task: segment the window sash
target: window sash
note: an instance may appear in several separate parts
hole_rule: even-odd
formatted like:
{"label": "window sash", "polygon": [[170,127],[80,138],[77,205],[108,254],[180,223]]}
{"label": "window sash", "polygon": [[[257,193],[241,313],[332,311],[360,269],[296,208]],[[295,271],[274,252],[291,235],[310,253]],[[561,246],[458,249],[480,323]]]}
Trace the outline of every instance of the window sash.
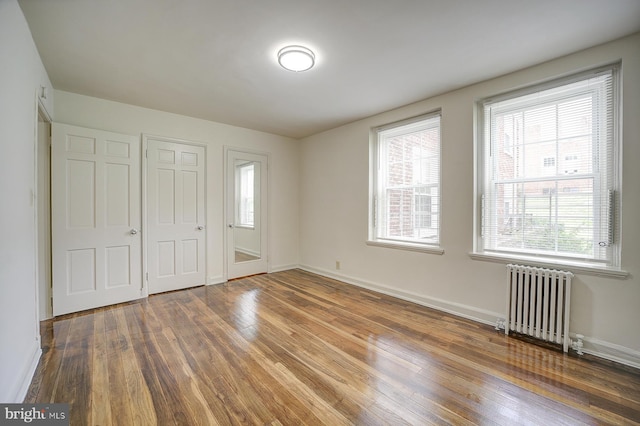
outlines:
{"label": "window sash", "polygon": [[[415,243],[436,246],[439,242],[439,196],[440,174],[440,112],[413,118],[374,129],[375,135],[374,155],[376,164],[373,180],[373,211],[371,236],[375,240],[382,241]],[[422,211],[419,197],[430,196],[430,212]]]}

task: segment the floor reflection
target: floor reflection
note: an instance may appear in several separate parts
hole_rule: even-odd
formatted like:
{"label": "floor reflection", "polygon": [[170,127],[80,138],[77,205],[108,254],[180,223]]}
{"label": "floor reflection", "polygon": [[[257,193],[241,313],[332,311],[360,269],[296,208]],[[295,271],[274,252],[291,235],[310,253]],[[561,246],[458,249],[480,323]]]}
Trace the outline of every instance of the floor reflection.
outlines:
{"label": "floor reflection", "polygon": [[[568,400],[579,398],[574,389],[565,382],[566,356],[536,346],[516,341],[509,341],[506,346],[508,353],[504,361],[498,361],[501,355],[468,347],[464,339],[454,340],[440,346],[432,344],[430,336],[425,335],[420,342],[410,342],[391,333],[382,335],[368,334],[366,349],[366,362],[371,367],[368,387],[364,388],[369,398],[375,401],[375,406],[382,411],[402,409],[404,419],[426,419],[438,423],[460,416],[459,420],[476,424],[490,424],[494,422],[528,423],[536,419],[544,423],[554,420],[553,410],[540,410],[540,406],[551,405],[545,396],[536,392],[541,386],[549,386],[557,397]],[[358,421],[365,424],[370,420],[372,406],[362,414]],[[475,361],[468,361],[468,352],[477,352]]]}
{"label": "floor reflection", "polygon": [[257,336],[259,329],[259,323],[257,317],[257,298],[260,293],[260,289],[254,289],[244,293],[238,297],[235,303],[235,310],[234,321],[237,329],[246,340],[253,341]]}

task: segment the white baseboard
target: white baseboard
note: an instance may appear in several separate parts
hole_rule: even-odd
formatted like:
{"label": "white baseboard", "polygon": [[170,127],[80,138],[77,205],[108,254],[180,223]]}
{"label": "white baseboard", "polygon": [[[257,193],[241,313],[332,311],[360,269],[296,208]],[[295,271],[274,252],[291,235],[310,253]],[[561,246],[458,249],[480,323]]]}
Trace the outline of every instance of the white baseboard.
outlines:
{"label": "white baseboard", "polygon": [[[478,322],[490,325],[495,325],[497,319],[504,318],[504,313],[493,312],[466,305],[430,297],[389,287],[381,284],[368,281],[327,270],[306,265],[299,265],[298,268],[313,273],[391,296]],[[601,358],[618,363],[640,369],[640,352],[612,343],[585,336],[583,340],[583,352]],[[570,337],[575,340],[575,333]]]}
{"label": "white baseboard", "polygon": [[219,276],[212,276],[208,277],[207,281],[207,285],[212,285],[219,284],[223,283],[227,281],[222,275],[217,275]]}
{"label": "white baseboard", "polygon": [[[586,336],[583,339],[583,346],[582,351],[585,353],[635,368],[640,369],[640,352],[615,344]],[[574,333],[570,333],[571,339],[574,340],[576,338]]]}
{"label": "white baseboard", "polygon": [[297,269],[301,267],[297,264],[290,264],[286,265],[280,265],[272,266],[270,269],[269,273],[279,272],[293,269]]}
{"label": "white baseboard", "polygon": [[[281,265],[270,267],[268,273],[280,272],[287,270],[295,269],[299,268],[299,264],[290,264],[288,265]],[[212,276],[208,277],[207,281],[207,285],[216,285],[225,283],[229,280],[223,275],[218,275],[216,276]]]}
{"label": "white baseboard", "polygon": [[478,322],[490,325],[495,325],[497,319],[504,316],[504,314],[489,311],[466,305],[434,298],[419,294],[396,289],[385,285],[348,276],[331,271],[306,265],[300,265],[299,268],[306,271],[338,280],[360,287],[398,298],[407,301],[448,313]]}
{"label": "white baseboard", "polygon": [[29,362],[25,366],[23,374],[22,373],[20,383],[17,383],[13,390],[8,393],[13,396],[12,400],[6,402],[13,403],[23,403],[28,391],[40,359],[42,352],[39,339],[35,339],[30,352]]}

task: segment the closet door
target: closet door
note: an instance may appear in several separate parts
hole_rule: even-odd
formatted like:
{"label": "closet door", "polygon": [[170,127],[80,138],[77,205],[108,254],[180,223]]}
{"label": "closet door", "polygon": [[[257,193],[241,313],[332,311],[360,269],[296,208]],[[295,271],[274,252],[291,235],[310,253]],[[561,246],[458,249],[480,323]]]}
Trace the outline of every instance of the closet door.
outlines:
{"label": "closet door", "polygon": [[147,151],[147,178],[146,189],[147,211],[147,256],[149,293],[155,293],[181,289],[205,284],[206,265],[205,258],[206,221],[205,212],[205,150],[203,146],[187,144],[168,139],[145,136]]}
{"label": "closet door", "polygon": [[53,314],[58,315],[128,301],[142,297],[141,217],[140,168],[140,141],[138,137],[53,123],[52,128],[52,155],[51,159]]}

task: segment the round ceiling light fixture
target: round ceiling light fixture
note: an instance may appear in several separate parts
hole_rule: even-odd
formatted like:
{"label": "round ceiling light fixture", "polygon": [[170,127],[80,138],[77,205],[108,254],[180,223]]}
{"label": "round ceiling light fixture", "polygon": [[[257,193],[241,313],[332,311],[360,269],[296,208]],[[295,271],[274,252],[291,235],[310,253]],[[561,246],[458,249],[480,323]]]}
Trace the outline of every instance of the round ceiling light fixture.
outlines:
{"label": "round ceiling light fixture", "polygon": [[290,45],[279,50],[277,55],[279,64],[285,69],[296,72],[302,72],[311,69],[315,63],[315,54],[309,49],[305,47],[297,45]]}

